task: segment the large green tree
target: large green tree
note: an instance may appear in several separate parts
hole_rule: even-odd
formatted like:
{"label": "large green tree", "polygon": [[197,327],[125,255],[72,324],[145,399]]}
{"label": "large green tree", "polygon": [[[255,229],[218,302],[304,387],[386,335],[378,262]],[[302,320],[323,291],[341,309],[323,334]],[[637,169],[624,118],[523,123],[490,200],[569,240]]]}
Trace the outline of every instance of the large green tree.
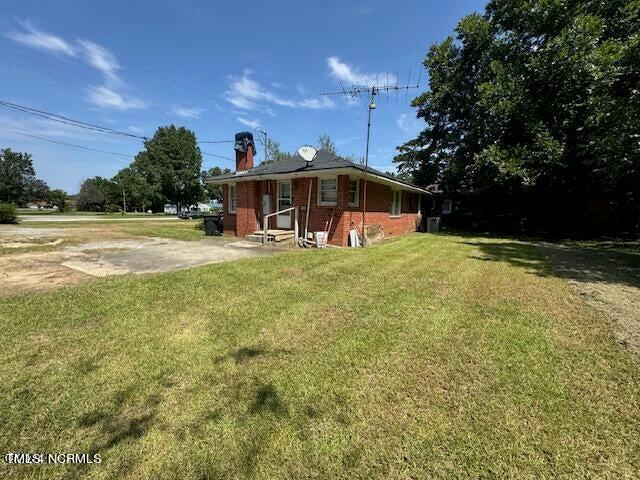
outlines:
{"label": "large green tree", "polygon": [[28,187],[35,178],[35,171],[33,166],[32,157],[29,153],[14,152],[10,148],[0,149],[0,202],[6,202],[20,204],[25,203],[28,192]]}
{"label": "large green tree", "polygon": [[136,210],[147,211],[148,207],[152,207],[158,196],[152,184],[148,183],[147,178],[135,167],[140,165],[135,163],[130,166],[119,171],[113,179],[115,185],[118,191],[125,194],[118,202],[124,207],[124,198],[126,198],[127,210]]}
{"label": "large green tree", "polygon": [[483,15],[474,14],[461,19],[454,35],[431,47],[424,62],[429,74],[429,89],[414,100],[418,118],[425,119],[425,128],[416,138],[400,146],[396,160],[401,171],[413,174],[416,181],[425,184],[437,182],[450,192],[462,187],[497,192],[510,204],[509,199],[527,199],[526,205],[534,205],[534,197],[558,206],[560,199],[572,199],[573,217],[579,220],[588,214],[586,199],[604,195],[618,205],[618,213],[626,215],[628,227],[637,218],[640,199],[640,69],[640,2],[636,0],[491,0]]}
{"label": "large green tree", "polygon": [[93,178],[89,179],[85,179],[82,183],[78,195],[77,193],[76,201],[77,209],[83,211],[102,211],[108,202],[103,191],[100,187],[100,182]]}
{"label": "large green tree", "polygon": [[145,148],[136,157],[131,167],[136,172],[141,175],[149,186],[147,193],[157,207],[157,202],[162,199],[178,205],[187,206],[204,198],[204,188],[201,177],[202,156],[194,133],[186,128],[171,125],[158,128],[153,137],[144,143]]}

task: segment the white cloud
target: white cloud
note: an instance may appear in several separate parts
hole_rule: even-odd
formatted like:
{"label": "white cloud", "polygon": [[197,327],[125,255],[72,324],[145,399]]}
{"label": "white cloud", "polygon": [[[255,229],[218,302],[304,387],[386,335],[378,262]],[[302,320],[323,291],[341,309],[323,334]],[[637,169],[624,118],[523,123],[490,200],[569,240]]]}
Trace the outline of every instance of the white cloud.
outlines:
{"label": "white cloud", "polygon": [[257,128],[258,127],[262,125],[256,120],[252,120],[241,117],[236,117],[236,120],[240,123],[245,125],[253,129]]}
{"label": "white cloud", "polygon": [[346,84],[345,87],[355,85],[373,86],[377,84],[386,84],[388,78],[388,83],[392,85],[397,81],[396,76],[386,73],[362,73],[356,68],[341,60],[335,56],[327,57],[327,64],[330,70],[330,75],[336,79]]}
{"label": "white cloud", "polygon": [[121,67],[115,55],[107,49],[93,42],[87,40],[79,39],[78,42],[86,62],[104,75],[104,84],[97,86],[90,86],[86,89],[88,94],[88,98],[91,103],[102,108],[110,108],[123,111],[146,108],[149,105],[143,100],[127,94],[123,93],[122,89],[127,86],[118,73]]}
{"label": "white cloud", "polygon": [[89,102],[100,107],[121,110],[139,109],[147,106],[147,102],[126,94],[121,91],[126,85],[119,75],[120,65],[114,54],[102,46],[88,40],[78,39],[75,46],[60,37],[46,33],[37,29],[28,21],[18,21],[24,31],[13,31],[5,35],[10,39],[28,46],[39,49],[74,57],[78,57],[97,70],[104,76],[104,84],[99,86],[90,86],[86,88]]}
{"label": "white cloud", "polygon": [[134,97],[125,97],[120,93],[106,86],[102,85],[100,86],[91,86],[86,89],[89,101],[98,107],[107,108],[112,108],[123,111],[143,108],[147,106],[147,103]]}
{"label": "white cloud", "polygon": [[107,49],[95,43],[85,40],[78,40],[78,41],[82,47],[86,60],[89,64],[104,74],[108,82],[112,84],[120,84],[121,80],[117,73],[120,68],[120,66],[115,56]]}
{"label": "white cloud", "polygon": [[268,105],[272,105],[293,108],[323,109],[332,108],[336,105],[332,100],[327,98],[322,100],[315,98],[294,99],[281,96],[267,89],[251,77],[253,72],[249,69],[245,69],[241,77],[230,76],[230,82],[228,90],[222,96],[234,106],[242,110],[270,112]]}
{"label": "white cloud", "polygon": [[413,136],[418,134],[422,129],[424,125],[420,120],[414,117],[408,118],[407,113],[401,113],[396,122],[398,127],[405,133]]}
{"label": "white cloud", "polygon": [[28,21],[19,21],[24,31],[13,31],[6,34],[7,37],[19,43],[35,48],[57,53],[61,53],[70,56],[76,56],[76,50],[70,44],[60,37],[46,33],[37,29]]}
{"label": "white cloud", "polygon": [[190,107],[178,105],[171,105],[170,112],[176,115],[185,119],[194,119],[199,118],[206,109],[199,107]]}

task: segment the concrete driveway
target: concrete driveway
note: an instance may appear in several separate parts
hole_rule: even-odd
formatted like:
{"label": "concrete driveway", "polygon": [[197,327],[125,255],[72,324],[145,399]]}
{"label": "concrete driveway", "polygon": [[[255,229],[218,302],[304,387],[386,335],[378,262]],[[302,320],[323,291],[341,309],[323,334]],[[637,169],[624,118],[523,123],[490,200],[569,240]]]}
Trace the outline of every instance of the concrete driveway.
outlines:
{"label": "concrete driveway", "polygon": [[[25,253],[10,253],[0,255],[0,295],[29,291],[52,289],[62,285],[80,283],[94,277],[104,277],[112,275],[153,273],[170,271],[203,265],[247,258],[273,253],[276,249],[264,248],[259,244],[221,237],[209,237],[196,241],[184,241],[166,238],[146,237],[100,240],[65,246],[48,242],[44,246],[53,250],[40,251],[36,250]],[[58,229],[14,228],[0,230],[0,238],[4,245],[28,245],[29,236],[34,241],[44,241],[54,238]]]}
{"label": "concrete driveway", "polygon": [[130,221],[134,222],[139,221],[147,221],[151,220],[156,221],[162,221],[177,220],[176,216],[166,215],[168,216],[148,215],[135,216],[111,215],[51,215],[23,215],[18,217],[21,223],[56,222],[62,223],[75,222],[101,222],[124,221]]}

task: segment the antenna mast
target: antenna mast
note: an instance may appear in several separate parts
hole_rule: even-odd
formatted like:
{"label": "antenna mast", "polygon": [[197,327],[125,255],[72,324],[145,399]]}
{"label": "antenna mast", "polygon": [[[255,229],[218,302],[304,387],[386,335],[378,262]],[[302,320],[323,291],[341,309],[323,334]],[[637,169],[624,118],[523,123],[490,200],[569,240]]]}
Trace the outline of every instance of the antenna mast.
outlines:
{"label": "antenna mast", "polygon": [[266,131],[260,127],[257,127],[254,131],[256,134],[259,140],[263,145],[264,149],[264,158],[262,163],[266,163],[267,161],[267,139],[268,135]]}
{"label": "antenna mast", "polygon": [[388,99],[389,92],[396,91],[396,101],[398,91],[404,90],[407,97],[409,89],[416,89],[420,86],[419,81],[414,85],[410,85],[410,72],[409,79],[406,85],[399,86],[397,82],[398,77],[396,75],[396,83],[392,85],[387,82],[385,85],[377,86],[377,75],[375,85],[368,86],[364,85],[354,85],[346,90],[340,82],[341,90],[337,91],[322,92],[320,95],[344,95],[348,97],[354,98],[366,93],[369,99],[367,129],[365,153],[365,159],[363,179],[363,193],[362,216],[362,246],[366,246],[365,224],[367,192],[368,160],[371,124],[371,114],[372,110],[376,109],[375,97],[380,92],[385,92]]}

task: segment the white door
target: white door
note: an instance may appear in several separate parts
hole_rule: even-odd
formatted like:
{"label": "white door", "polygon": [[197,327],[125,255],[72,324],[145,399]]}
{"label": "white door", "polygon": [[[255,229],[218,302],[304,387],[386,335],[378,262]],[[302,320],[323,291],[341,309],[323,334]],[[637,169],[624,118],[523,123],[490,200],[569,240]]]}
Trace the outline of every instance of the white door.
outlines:
{"label": "white door", "polygon": [[[292,207],[291,186],[291,180],[286,180],[284,181],[278,181],[277,194],[277,207],[278,211]],[[292,210],[278,215],[277,216],[277,227],[280,229],[291,229],[291,218]]]}

